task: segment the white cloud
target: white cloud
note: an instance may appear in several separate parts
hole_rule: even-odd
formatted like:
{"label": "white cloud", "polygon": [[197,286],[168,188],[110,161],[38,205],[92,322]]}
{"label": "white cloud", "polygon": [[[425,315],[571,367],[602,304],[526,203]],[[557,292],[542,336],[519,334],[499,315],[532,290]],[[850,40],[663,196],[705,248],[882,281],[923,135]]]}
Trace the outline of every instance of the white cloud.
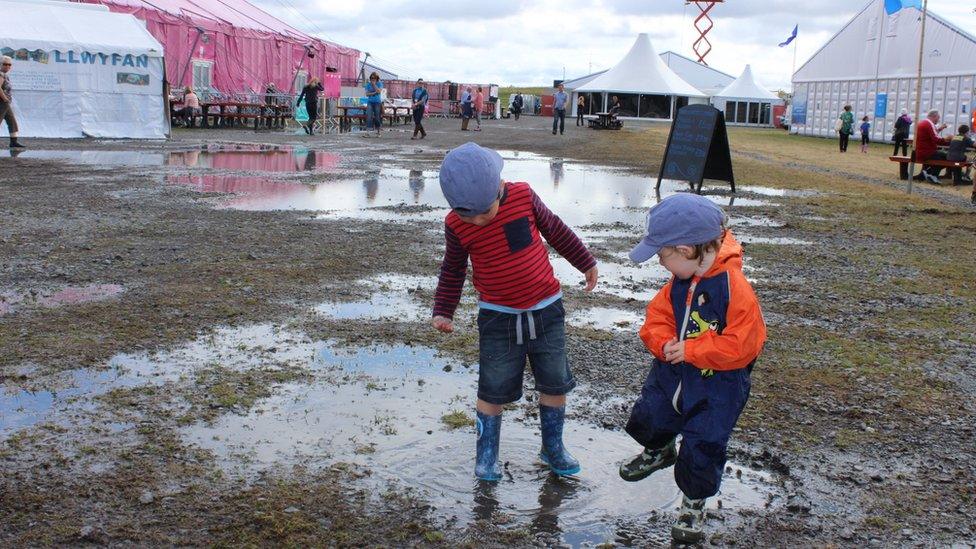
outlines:
{"label": "white cloud", "polygon": [[[638,32],[648,32],[657,51],[672,50],[692,58],[691,43],[697,35],[692,25],[698,9],[677,0],[500,0],[487,4],[442,0],[420,2],[416,0],[254,0],[264,9],[302,30],[371,53],[377,64],[410,79],[419,76],[433,80],[474,81],[522,85],[543,85],[563,76],[572,77],[611,66],[627,52]],[[797,67],[868,3],[864,0],[736,0],[719,4],[711,11],[715,26],[708,36],[714,48],[707,58],[710,65],[735,76],[750,62],[760,82],[773,89],[788,87],[794,48],[777,48],[798,22],[800,27],[797,43]],[[962,28],[976,28],[976,17],[968,3],[951,0],[929,0],[930,9]]]}

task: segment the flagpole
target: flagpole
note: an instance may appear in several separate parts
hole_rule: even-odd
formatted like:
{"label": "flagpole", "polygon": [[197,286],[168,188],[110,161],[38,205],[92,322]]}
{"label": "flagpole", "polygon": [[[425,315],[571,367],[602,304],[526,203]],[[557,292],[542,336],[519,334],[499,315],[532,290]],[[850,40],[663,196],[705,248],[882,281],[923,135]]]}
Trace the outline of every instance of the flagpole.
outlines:
{"label": "flagpole", "polygon": [[794,50],[793,57],[792,68],[790,76],[791,92],[792,97],[793,87],[792,78],[796,71],[797,46],[798,38],[794,39]]}
{"label": "flagpole", "polygon": [[914,138],[912,141],[912,151],[909,166],[907,193],[911,194],[913,190],[913,184],[916,147],[919,137],[919,131],[918,131],[920,119],[922,83],[922,70],[927,12],[927,6],[928,0],[924,0],[922,11],[922,18],[920,42],[918,60],[918,67],[916,89],[915,117],[914,121],[916,130]]}

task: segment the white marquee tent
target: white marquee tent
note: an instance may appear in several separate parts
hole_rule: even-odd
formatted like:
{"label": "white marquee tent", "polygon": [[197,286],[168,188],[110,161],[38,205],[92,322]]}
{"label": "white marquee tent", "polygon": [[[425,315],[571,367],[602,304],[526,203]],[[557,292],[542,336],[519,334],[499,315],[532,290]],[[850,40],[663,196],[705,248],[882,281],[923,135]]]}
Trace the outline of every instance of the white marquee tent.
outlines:
{"label": "white marquee tent", "polygon": [[144,24],[131,15],[112,13],[104,6],[40,0],[0,0],[0,10],[4,23],[0,27],[0,51],[14,58],[13,68],[9,74],[13,89],[13,104],[22,137],[54,137],[165,138],[169,130],[169,118],[163,96],[163,48],[148,32]]}
{"label": "white marquee tent", "polygon": [[[920,12],[915,8],[905,8],[891,15],[886,14],[883,0],[872,0],[793,75],[794,98],[792,108],[791,132],[806,135],[833,136],[834,122],[846,104],[851,104],[857,120],[866,115],[872,119],[872,139],[890,139],[895,121],[903,108],[914,114],[918,55],[921,30]],[[929,11],[923,56],[921,112],[939,108],[950,128],[969,122],[973,105],[973,92],[976,75],[976,38]]]}
{"label": "white marquee tent", "polygon": [[772,125],[771,106],[782,104],[782,100],[775,94],[757,83],[752,73],[751,66],[747,64],[741,75],[733,82],[712,97],[712,104],[718,109],[723,111],[727,122],[732,124],[768,126]]}
{"label": "white marquee tent", "polygon": [[705,102],[705,94],[675,74],[656,53],[646,33],[640,33],[626,56],[612,68],[576,89],[577,94],[588,95],[590,104],[602,109],[606,107],[610,98],[615,95],[621,100],[621,117],[672,119],[676,109],[690,102]]}
{"label": "white marquee tent", "polygon": [[718,70],[710,66],[699,63],[689,58],[672,51],[667,51],[659,54],[665,64],[681,78],[705,94],[711,96],[723,89],[734,81],[735,77]]}

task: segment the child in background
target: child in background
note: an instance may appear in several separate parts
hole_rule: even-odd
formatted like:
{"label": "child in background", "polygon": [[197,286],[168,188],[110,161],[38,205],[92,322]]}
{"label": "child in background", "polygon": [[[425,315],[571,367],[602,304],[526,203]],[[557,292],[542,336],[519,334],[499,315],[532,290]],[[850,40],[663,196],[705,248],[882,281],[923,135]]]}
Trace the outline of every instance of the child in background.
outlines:
{"label": "child in background", "polygon": [[870,128],[871,126],[868,115],[862,118],[862,122],[860,126],[861,136],[861,153],[868,153],[868,145],[870,141]]}
{"label": "child in background", "polygon": [[446,249],[435,297],[432,326],[443,333],[453,332],[453,315],[460,299],[470,256],[474,284],[479,294],[479,370],[477,412],[477,441],[475,477],[489,482],[501,479],[501,467],[498,459],[502,406],[520,400],[526,359],[531,364],[538,396],[542,438],[541,460],[558,476],[571,475],[580,472],[580,464],[565,448],[562,440],[566,395],[576,386],[565,351],[565,326],[560,283],[555,277],[543,238],[585,276],[588,292],[598,283],[596,261],[574,232],[549,210],[527,183],[512,183],[501,180],[503,161],[498,153],[470,142],[448,152],[440,169],[440,187],[452,210],[445,218]]}
{"label": "child in background", "polygon": [[[963,162],[967,160],[967,151],[974,146],[974,141],[967,135],[970,131],[970,127],[964,124],[957,127],[957,134],[950,141],[947,153],[946,160],[956,162]],[[965,176],[962,175],[962,170],[958,168],[952,168],[954,184],[958,185],[972,183],[971,174],[971,167],[966,168]]]}
{"label": "child in background", "polygon": [[[751,370],[766,340],[766,329],[757,298],[742,271],[742,248],[725,225],[725,213],[711,201],[696,194],[680,193],[663,200],[649,211],[646,237],[630,252],[630,258],[639,264],[657,254],[662,265],[674,275],[647,306],[645,322],[639,334],[654,360],[626,427],[627,432],[645,448],[642,453],[620,466],[620,476],[627,481],[640,481],[657,470],[675,465],[674,476],[683,496],[678,518],[672,529],[672,538],[679,543],[698,543],[704,539],[705,501],[718,492],[725,464],[728,439],[749,396]],[[682,435],[680,450],[676,450],[676,436]]]}

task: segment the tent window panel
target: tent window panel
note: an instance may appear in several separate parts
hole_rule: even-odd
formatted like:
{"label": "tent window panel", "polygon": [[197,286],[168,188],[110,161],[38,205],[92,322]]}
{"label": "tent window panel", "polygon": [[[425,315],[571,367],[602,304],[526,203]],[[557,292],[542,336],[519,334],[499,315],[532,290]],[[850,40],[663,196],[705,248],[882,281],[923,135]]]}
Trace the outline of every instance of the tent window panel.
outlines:
{"label": "tent window panel", "polygon": [[212,89],[212,64],[209,62],[194,61],[192,71],[192,85],[195,90],[205,93]]}
{"label": "tent window panel", "polygon": [[612,105],[613,97],[615,96],[619,99],[620,105],[620,109],[619,116],[626,117],[636,117],[638,112],[639,98],[639,94],[612,94],[609,96]]}
{"label": "tent window panel", "polygon": [[760,117],[759,124],[766,125],[770,124],[771,114],[771,103],[762,103],[760,110]]}
{"label": "tent window panel", "polygon": [[749,124],[759,124],[759,103],[753,102],[749,104]]}
{"label": "tent window panel", "polygon": [[603,103],[603,97],[601,93],[584,93],[586,101],[585,113],[592,114],[600,112],[606,112]]}
{"label": "tent window panel", "polygon": [[307,71],[302,70],[297,73],[295,80],[295,89],[293,93],[300,94],[302,89],[307,85],[308,81],[308,75]]}
{"label": "tent window panel", "polygon": [[726,102],[725,110],[726,118],[728,122],[736,123],[735,111],[736,107],[736,103],[731,101]]}
{"label": "tent window panel", "polygon": [[670,96],[662,95],[639,95],[639,116],[643,118],[652,118],[667,119],[671,117],[671,100]]}
{"label": "tent window panel", "polygon": [[744,102],[738,102],[736,110],[736,121],[739,123],[745,123],[747,120],[747,113],[748,103]]}

